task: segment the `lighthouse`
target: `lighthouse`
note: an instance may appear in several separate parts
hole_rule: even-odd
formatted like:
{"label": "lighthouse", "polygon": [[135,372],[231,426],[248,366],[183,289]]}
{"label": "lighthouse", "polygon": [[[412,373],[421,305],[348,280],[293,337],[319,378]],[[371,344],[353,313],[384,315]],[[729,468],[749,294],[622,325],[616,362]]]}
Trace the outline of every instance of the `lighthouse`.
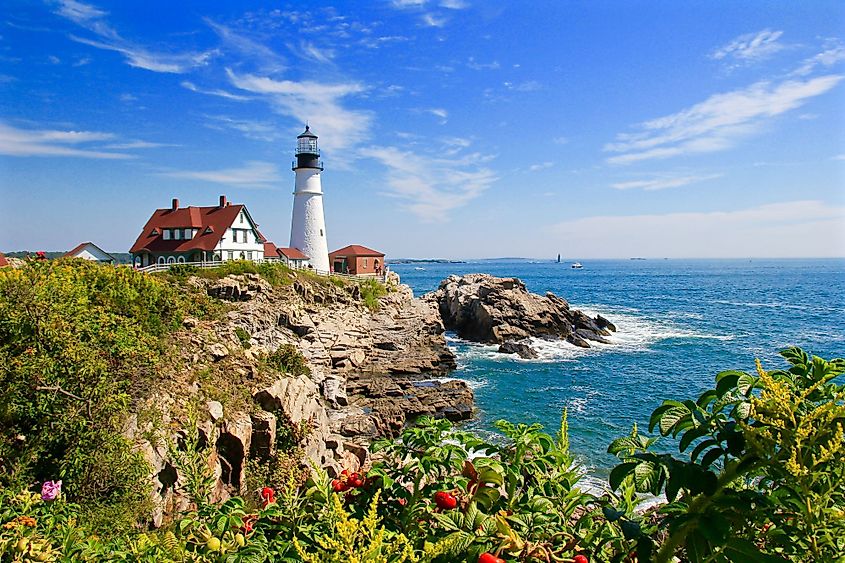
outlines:
{"label": "lighthouse", "polygon": [[309,257],[311,264],[316,271],[326,272],[330,270],[323,206],[323,194],[321,184],[321,174],[323,167],[317,142],[318,138],[306,124],[305,131],[297,137],[297,147],[292,169],[295,173],[295,187],[291,229],[290,246],[296,248]]}

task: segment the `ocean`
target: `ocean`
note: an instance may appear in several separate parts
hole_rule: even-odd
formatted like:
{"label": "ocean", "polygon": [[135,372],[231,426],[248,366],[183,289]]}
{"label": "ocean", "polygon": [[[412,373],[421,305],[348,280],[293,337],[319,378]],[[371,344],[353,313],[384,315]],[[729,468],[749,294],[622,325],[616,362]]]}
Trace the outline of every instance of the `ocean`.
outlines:
{"label": "ocean", "polygon": [[558,430],[562,411],[567,408],[572,450],[593,479],[605,478],[616,461],[605,450],[612,439],[628,434],[634,422],[645,432],[651,411],[665,399],[694,399],[713,384],[716,373],[729,369],[754,370],[754,358],[760,358],[765,368],[772,369],[785,365],[776,352],[793,344],[823,358],[845,357],[845,259],[723,260],[585,260],[581,270],[570,268],[570,262],[511,260],[487,260],[458,263],[392,264],[391,268],[419,295],[434,290],[448,275],[478,272],[522,279],[530,291],[542,294],[550,290],[591,315],[599,312],[618,326],[611,345],[596,344],[590,349],[581,349],[564,342],[534,341],[541,358],[528,361],[496,352],[496,347],[462,341],[453,334],[446,335],[458,358],[458,368],[451,376],[466,381],[475,391],[477,414],[466,426],[480,433],[490,432],[494,421],[503,418],[516,422],[541,422],[552,435]]}

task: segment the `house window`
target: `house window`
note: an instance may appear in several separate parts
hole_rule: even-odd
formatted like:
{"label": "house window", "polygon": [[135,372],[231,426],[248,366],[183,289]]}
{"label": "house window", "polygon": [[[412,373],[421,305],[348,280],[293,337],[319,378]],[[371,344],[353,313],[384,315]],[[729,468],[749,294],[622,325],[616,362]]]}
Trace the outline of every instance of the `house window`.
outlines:
{"label": "house window", "polygon": [[157,263],[162,265],[166,263],[165,257],[161,256],[159,256],[157,260]]}
{"label": "house window", "polygon": [[170,234],[171,234],[169,229],[163,229],[162,233],[163,235],[163,240],[170,240]]}
{"label": "house window", "polygon": [[174,257],[170,256],[167,260],[168,264],[174,264],[175,262],[175,261]]}
{"label": "house window", "polygon": [[244,223],[244,215],[242,212],[240,215],[240,223]]}
{"label": "house window", "polygon": [[185,259],[184,256],[179,256],[177,260],[178,263],[185,263]]}
{"label": "house window", "polygon": [[234,252],[232,251],[228,251],[228,260],[233,260],[234,258]]}
{"label": "house window", "polygon": [[248,251],[247,254],[247,258],[248,260],[252,260],[253,258],[253,253],[252,251]]}
{"label": "house window", "polygon": [[175,229],[173,232],[173,236],[174,240],[180,240],[181,238],[181,229]]}
{"label": "house window", "polygon": [[368,266],[368,260],[367,258],[363,258],[363,267],[365,270]]}
{"label": "house window", "polygon": [[244,252],[240,252],[240,259],[243,260],[245,259],[245,254]]}
{"label": "house window", "polygon": [[184,239],[187,240],[191,239],[192,237],[192,230],[190,229],[185,229],[184,232]]}

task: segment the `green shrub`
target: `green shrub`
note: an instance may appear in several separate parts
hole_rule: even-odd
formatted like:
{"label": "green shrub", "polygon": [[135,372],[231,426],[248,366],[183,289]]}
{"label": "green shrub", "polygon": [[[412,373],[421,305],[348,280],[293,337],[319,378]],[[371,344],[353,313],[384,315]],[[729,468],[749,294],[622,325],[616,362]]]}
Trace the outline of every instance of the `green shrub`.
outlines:
{"label": "green shrub", "polygon": [[[193,304],[168,283],[126,267],[112,267],[81,260],[61,260],[45,262],[29,261],[22,268],[0,270],[0,400],[0,487],[19,487],[51,479],[63,479],[68,498],[80,504],[89,521],[115,523],[102,531],[124,525],[142,515],[147,505],[149,485],[146,465],[131,443],[120,434],[131,401],[130,390],[147,386],[165,349],[165,335],[180,326],[184,313],[191,313]],[[114,520],[114,514],[124,514],[123,521]]]}
{"label": "green shrub", "polygon": [[274,287],[278,287],[291,284],[293,270],[279,262],[266,262],[258,263],[248,260],[231,260],[222,263],[220,266],[214,268],[200,269],[194,274],[202,278],[216,280],[231,275],[258,274]]}
{"label": "green shrub", "polygon": [[309,375],[311,372],[306,360],[299,351],[297,347],[292,344],[284,344],[276,350],[265,357],[261,363],[281,373],[295,376],[304,375]]}
{"label": "green shrub", "polygon": [[367,280],[359,282],[361,293],[361,297],[366,307],[372,311],[376,311],[380,309],[379,298],[387,295],[387,289],[382,283],[374,279],[367,279]]}
{"label": "green shrub", "polygon": [[249,333],[244,329],[240,327],[235,327],[235,333],[243,348],[247,349],[251,348],[251,337]]}

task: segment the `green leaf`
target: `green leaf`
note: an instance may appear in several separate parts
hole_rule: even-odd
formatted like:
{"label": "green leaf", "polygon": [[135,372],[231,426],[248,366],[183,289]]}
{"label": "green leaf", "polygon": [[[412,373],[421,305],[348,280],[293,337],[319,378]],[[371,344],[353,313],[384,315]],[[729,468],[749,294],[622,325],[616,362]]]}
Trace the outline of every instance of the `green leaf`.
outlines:
{"label": "green leaf", "polygon": [[669,404],[666,400],[663,404],[652,412],[649,423],[649,432],[653,432],[660,419],[664,413],[674,406],[678,405]]}
{"label": "green leaf", "polygon": [[690,416],[690,411],[686,405],[681,404],[678,406],[674,406],[663,413],[659,420],[659,426],[660,432],[663,436],[667,436],[670,432],[673,426],[685,417]]}
{"label": "green leaf", "polygon": [[703,457],[701,461],[701,466],[705,468],[709,468],[718,458],[725,454],[725,450],[720,447],[716,447],[707,452]]}
{"label": "green leaf", "polygon": [[617,490],[623,481],[639,464],[638,462],[625,462],[614,467],[609,476],[609,485],[612,490]]}
{"label": "green leaf", "polygon": [[707,440],[703,441],[697,445],[691,453],[690,456],[691,461],[695,461],[702,452],[711,447],[720,444],[717,440],[711,438]]}
{"label": "green leaf", "polygon": [[684,452],[694,440],[702,437],[708,433],[709,428],[703,425],[685,432],[681,439],[679,443],[679,451]]}
{"label": "green leaf", "polygon": [[732,538],[725,545],[723,552],[732,563],[783,563],[785,559],[761,552],[753,543],[747,540],[739,538]]}

